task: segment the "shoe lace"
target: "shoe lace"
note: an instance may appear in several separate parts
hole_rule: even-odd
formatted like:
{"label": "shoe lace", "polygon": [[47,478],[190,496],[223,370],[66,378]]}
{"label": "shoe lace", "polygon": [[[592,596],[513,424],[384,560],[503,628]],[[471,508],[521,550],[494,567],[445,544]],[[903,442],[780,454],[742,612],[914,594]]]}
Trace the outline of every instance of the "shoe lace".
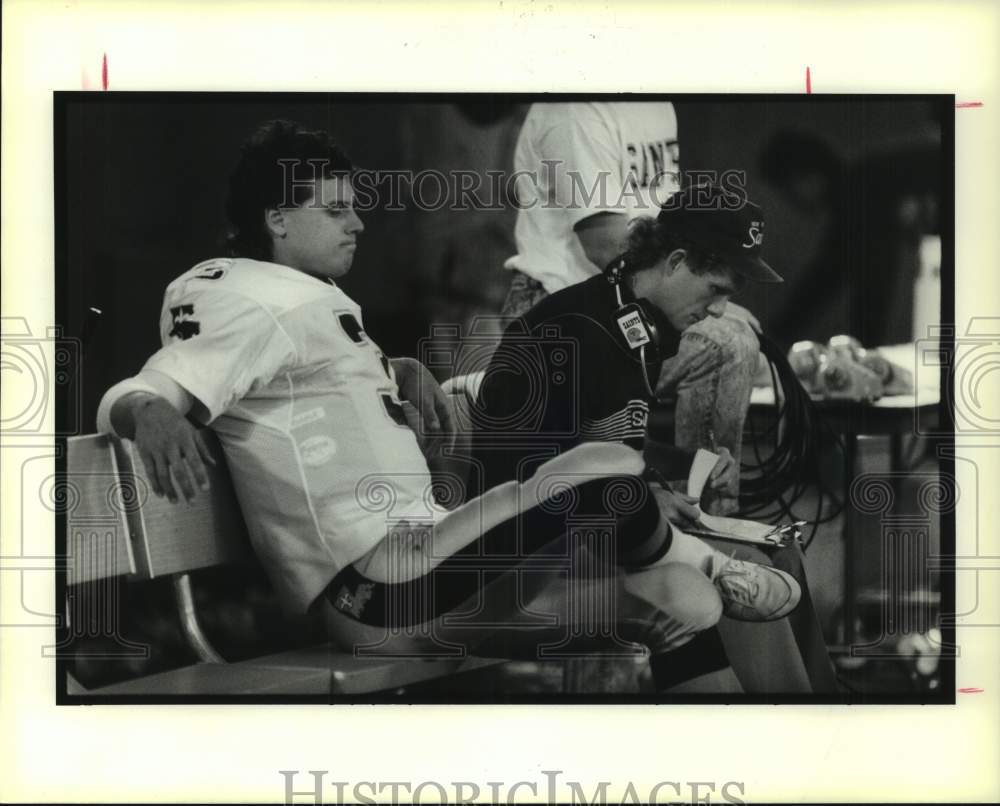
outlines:
{"label": "shoe lace", "polygon": [[725,590],[729,597],[743,604],[753,604],[759,594],[759,583],[751,568],[744,562],[734,558],[735,551],[719,574],[718,582]]}

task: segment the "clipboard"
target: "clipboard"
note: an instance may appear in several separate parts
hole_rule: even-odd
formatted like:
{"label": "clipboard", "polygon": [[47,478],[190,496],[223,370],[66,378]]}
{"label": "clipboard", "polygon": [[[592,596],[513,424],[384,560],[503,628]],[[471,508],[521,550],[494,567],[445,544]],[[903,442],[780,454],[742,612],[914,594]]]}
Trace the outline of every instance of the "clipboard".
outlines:
{"label": "clipboard", "polygon": [[[807,521],[797,521],[793,523],[773,525],[750,520],[705,514],[699,509],[699,517],[697,521],[682,528],[683,533],[695,536],[714,538],[766,546],[783,547],[800,541],[802,533],[800,528]],[[718,459],[718,455],[705,449],[698,449],[687,482],[689,495],[700,497],[708,478]],[[666,490],[673,490],[670,485],[655,468],[647,466],[648,475]]]}
{"label": "clipboard", "polygon": [[799,541],[802,533],[800,527],[806,524],[803,520],[789,524],[773,525],[742,519],[703,514],[694,526],[685,527],[683,531],[694,536],[718,538],[759,545],[782,547],[791,545]]}

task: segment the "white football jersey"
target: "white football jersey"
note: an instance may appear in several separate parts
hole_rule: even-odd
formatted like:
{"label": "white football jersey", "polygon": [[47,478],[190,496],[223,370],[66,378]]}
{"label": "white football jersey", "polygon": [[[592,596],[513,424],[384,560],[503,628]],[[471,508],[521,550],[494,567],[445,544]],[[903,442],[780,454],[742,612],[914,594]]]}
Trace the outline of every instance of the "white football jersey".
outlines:
{"label": "white football jersey", "polygon": [[519,135],[515,153],[516,184],[519,207],[514,231],[518,253],[507,261],[506,267],[519,270],[541,283],[549,294],[584,280],[604,269],[589,261],[573,228],[579,221],[601,212],[620,212],[631,218],[642,215],[655,216],[663,203],[678,189],[679,154],[677,117],[670,102],[577,102],[573,103],[536,103],[531,106]]}
{"label": "white football jersey", "polygon": [[287,604],[303,611],[341,568],[359,558],[384,537],[389,521],[433,517],[429,469],[403,413],[391,364],[363,329],[360,307],[336,286],[282,265],[243,259],[218,259],[201,263],[172,282],[167,289],[161,316],[162,347],[145,366],[167,375],[193,395],[205,407],[199,414],[220,437],[254,548]]}

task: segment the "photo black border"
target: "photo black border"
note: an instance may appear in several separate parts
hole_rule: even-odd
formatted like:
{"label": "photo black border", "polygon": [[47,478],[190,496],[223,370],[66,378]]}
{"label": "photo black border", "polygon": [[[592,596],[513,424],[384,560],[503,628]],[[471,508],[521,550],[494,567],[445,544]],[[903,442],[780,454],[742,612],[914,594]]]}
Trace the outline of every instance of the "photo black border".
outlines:
{"label": "photo black border", "polygon": [[[99,104],[118,103],[280,103],[326,102],[331,104],[362,103],[527,103],[543,101],[620,101],[853,103],[907,101],[922,101],[945,106],[937,110],[941,126],[941,195],[939,199],[942,255],[941,272],[941,354],[946,357],[941,366],[941,394],[935,438],[941,479],[954,479],[955,432],[950,399],[955,337],[955,95],[946,94],[658,93],[597,93],[327,92],[121,92],[57,91],[53,93],[53,116],[55,319],[57,327],[69,322],[66,289],[69,267],[67,224],[69,215],[67,193],[67,109],[69,103]],[[403,699],[387,692],[361,696],[221,695],[175,696],[151,695],[106,696],[68,693],[69,658],[58,652],[55,665],[56,705],[215,704],[338,704],[342,703],[447,704],[731,704],[736,705],[791,704],[823,705],[956,704],[956,666],[959,649],[941,654],[941,684],[937,691],[894,694],[794,695],[742,695],[581,694],[494,696],[421,696],[419,691]],[[56,385],[56,478],[65,477],[68,415],[74,387]],[[942,647],[955,647],[955,569],[940,571]],[[955,507],[950,507],[940,515],[941,556],[955,557]],[[55,517],[55,557],[66,558],[66,511],[58,506]],[[56,571],[54,613],[65,614],[67,568]],[[56,647],[68,637],[65,624],[57,624],[55,631]]]}

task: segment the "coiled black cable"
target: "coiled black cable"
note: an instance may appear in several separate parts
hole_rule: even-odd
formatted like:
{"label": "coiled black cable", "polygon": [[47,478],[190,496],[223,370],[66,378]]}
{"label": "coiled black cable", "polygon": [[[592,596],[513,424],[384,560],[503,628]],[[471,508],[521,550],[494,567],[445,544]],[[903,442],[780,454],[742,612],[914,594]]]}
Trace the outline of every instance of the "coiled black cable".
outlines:
{"label": "coiled black cable", "polygon": [[[843,509],[843,503],[823,478],[821,459],[824,448],[832,443],[838,446],[842,454],[845,450],[842,438],[830,428],[789,364],[785,349],[764,334],[758,333],[760,348],[769,364],[777,414],[773,423],[761,434],[756,425],[753,410],[749,414],[753,441],[753,463],[742,462],[741,467],[740,516],[773,523],[785,520],[805,520],[813,526],[808,538],[802,542],[805,551],[815,537],[818,526],[838,516]],[[807,517],[794,509],[808,490],[815,487],[818,492],[816,510]],[[831,503],[824,512],[825,501]]]}

